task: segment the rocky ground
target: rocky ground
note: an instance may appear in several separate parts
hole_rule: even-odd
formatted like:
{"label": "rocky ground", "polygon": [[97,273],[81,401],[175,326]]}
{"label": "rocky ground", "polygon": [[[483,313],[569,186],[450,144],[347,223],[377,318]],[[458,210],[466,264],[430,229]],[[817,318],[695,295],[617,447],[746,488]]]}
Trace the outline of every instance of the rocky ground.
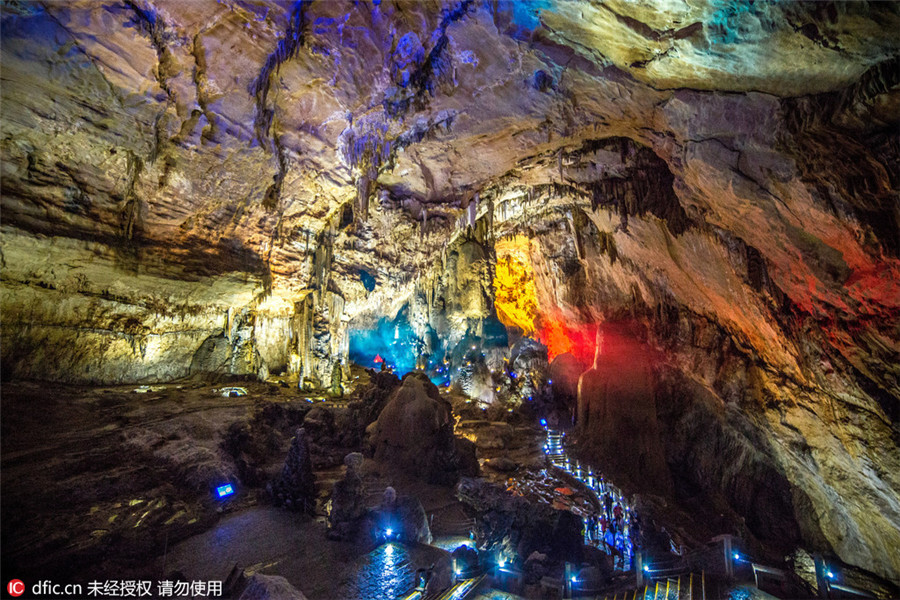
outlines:
{"label": "rocky ground", "polygon": [[[240,383],[250,391],[246,396],[224,397],[209,384],[159,385],[136,393],[136,386],[100,388],[22,384],[3,384],[3,505],[4,567],[34,578],[50,571],[65,577],[83,577],[92,570],[111,577],[118,569],[138,570],[147,557],[159,555],[167,545],[213,526],[224,507],[213,499],[212,487],[228,481],[237,482],[235,464],[221,447],[228,425],[246,418],[266,402],[308,410],[308,401],[274,386]],[[229,511],[256,503],[256,491],[238,488],[235,498],[225,505]]]}
{"label": "rocky ground", "polygon": [[[547,468],[543,453],[546,431],[531,420],[528,410],[486,407],[451,389],[425,391],[425,380],[411,375],[403,384],[392,375],[355,370],[345,396],[334,399],[324,390],[299,391],[295,385],[243,381],[215,384],[199,381],[143,386],[94,387],[17,383],[3,385],[2,451],[4,569],[28,581],[54,576],[57,580],[75,582],[111,579],[229,580],[231,573],[277,575],[309,598],[375,598],[410,588],[417,568],[449,564],[449,553],[476,533],[478,542],[523,559],[537,547],[554,555],[545,564],[520,563],[527,572],[557,573],[563,559],[600,566],[598,581],[611,590],[627,589],[632,579],[616,577],[608,556],[581,551],[581,519],[598,509],[578,481],[561,471]],[[389,488],[420,503],[428,538],[437,548],[414,543],[383,546],[377,520],[361,519],[364,531],[336,540],[327,516],[337,482],[347,479],[346,452],[360,450],[378,456],[377,420],[366,426],[368,413],[387,419],[392,401],[417,408],[410,413],[433,423],[436,415],[444,415],[450,431],[475,449],[482,476],[463,493],[443,480],[428,484],[430,468],[446,474],[442,463],[410,462],[424,472],[398,468],[413,446],[383,447],[390,459],[359,458],[354,464],[362,507],[377,510]],[[640,493],[633,500],[644,521],[644,550],[662,557],[672,543],[696,547],[713,534],[734,526],[732,514],[715,524],[708,522],[715,507],[668,504],[657,494]],[[303,456],[287,461],[299,469],[307,459],[313,481],[308,510],[302,502],[278,509],[278,482],[284,478],[285,458],[296,453],[295,434],[303,427]],[[414,423],[412,440],[426,457],[444,435],[440,419],[434,431]],[[238,492],[225,502],[214,498],[213,487],[231,481]],[[873,590],[886,591],[879,582],[847,571],[845,575]],[[573,511],[572,523],[563,523],[555,509]],[[370,430],[372,435],[352,434],[352,427]]]}
{"label": "rocky ground", "polygon": [[[200,383],[96,388],[23,383],[3,385],[2,455],[4,569],[29,582],[53,574],[57,580],[84,583],[96,579],[162,579],[178,573],[190,579],[225,580],[236,564],[249,576],[257,572],[280,574],[310,598],[379,597],[388,587],[399,593],[411,587],[415,568],[426,567],[445,554],[435,549],[397,546],[396,555],[372,554],[369,542],[326,540],[324,505],[342,471],[314,446],[317,505],[311,516],[273,507],[265,483],[276,480],[287,455],[292,433],[318,405],[339,411],[346,402],[325,397],[322,392],[300,393],[296,389],[250,381],[233,383],[247,395],[224,397],[221,386]],[[467,539],[472,523],[450,486],[429,484],[367,460],[362,469],[366,505],[376,507],[387,486],[421,501],[435,537]],[[252,458],[259,480],[242,485],[240,459]],[[234,482],[237,494],[226,502],[215,499],[212,488],[224,482]],[[232,453],[236,438],[246,445],[237,457]],[[394,571],[384,572],[386,560],[394,561]],[[235,433],[248,430],[250,440]],[[261,444],[268,451],[255,454]]]}
{"label": "rocky ground", "polygon": [[[458,389],[502,412],[528,397],[536,386],[489,377],[502,364],[495,351],[529,332],[555,353],[571,352],[589,372],[576,412],[586,457],[606,463],[624,487],[660,490],[671,501],[713,507],[712,524],[740,523],[737,532],[776,554],[800,544],[900,583],[900,367],[900,283],[898,5],[890,2],[444,1],[185,2],[160,0],[6,2],[2,12],[2,212],[0,322],[3,378],[98,386],[154,384],[190,377],[288,377],[322,389],[348,364],[351,340],[385,320],[397,336],[401,320],[433,356],[449,356]],[[4,562],[26,553],[48,562],[74,543],[89,562],[101,540],[127,539],[154,518],[200,527],[212,508],[187,497],[232,470],[248,481],[264,481],[303,411],[233,407],[235,422],[223,463],[212,426],[178,393],[134,407],[122,390],[71,396],[65,388],[45,400],[25,388],[2,401],[13,423],[43,421],[63,432],[11,431],[3,514],[49,513],[65,502],[77,508],[84,521],[33,533],[5,518]],[[361,412],[348,408],[316,414],[309,422],[315,469],[337,468],[347,450],[362,443]],[[451,466],[464,454],[435,439],[426,466]],[[119,456],[129,459],[109,481],[123,492],[111,499],[100,483]],[[472,339],[493,342],[483,362],[465,355]],[[620,456],[614,431],[624,432],[636,452]],[[184,421],[146,421],[158,405]],[[20,445],[29,432],[46,445],[38,452]],[[56,458],[67,445],[90,461]],[[335,444],[318,444],[314,432],[334,436]]]}

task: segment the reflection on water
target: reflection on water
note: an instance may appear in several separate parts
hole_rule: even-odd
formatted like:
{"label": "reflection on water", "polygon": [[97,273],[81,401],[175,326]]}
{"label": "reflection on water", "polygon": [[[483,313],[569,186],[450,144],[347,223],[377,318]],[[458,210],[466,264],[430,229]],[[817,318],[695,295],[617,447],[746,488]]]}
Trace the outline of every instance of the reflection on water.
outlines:
{"label": "reflection on water", "polygon": [[414,586],[415,568],[411,561],[408,549],[403,545],[391,542],[380,546],[365,556],[361,558],[355,582],[350,585],[345,597],[363,600],[394,600],[403,593],[407,592]]}

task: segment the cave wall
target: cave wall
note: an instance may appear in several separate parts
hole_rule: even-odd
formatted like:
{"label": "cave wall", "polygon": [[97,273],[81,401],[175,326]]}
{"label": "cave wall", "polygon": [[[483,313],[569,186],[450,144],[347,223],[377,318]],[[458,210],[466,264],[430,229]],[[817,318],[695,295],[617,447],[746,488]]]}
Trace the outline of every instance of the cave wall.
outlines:
{"label": "cave wall", "polygon": [[[776,134],[789,135],[778,102],[709,97],[704,115],[753,113],[753,120],[768,118],[767,140],[750,143],[756,128],[739,133],[730,121],[728,130],[743,150],[729,168],[721,163],[735,140],[667,143],[658,148],[675,194],[641,194],[640,182],[619,181],[592,187],[582,180],[600,149],[579,157],[572,155],[567,185],[549,188],[531,202],[535,213],[526,221],[494,219],[499,230],[531,234],[538,305],[542,314],[572,322],[601,322],[601,336],[595,367],[581,376],[578,421],[586,452],[632,490],[665,496],[672,489],[684,501],[700,495],[738,519],[719,523],[776,554],[800,543],[895,579],[894,555],[888,549],[898,544],[898,424],[895,413],[900,393],[896,385],[898,298],[894,283],[880,276],[898,268],[888,240],[880,239],[864,219],[838,215],[813,199],[803,179],[809,157],[791,154],[792,142],[775,141]],[[691,139],[725,131],[725,125],[707,124],[698,112],[689,121]],[[735,203],[726,224],[713,217],[703,199],[714,193],[716,204]],[[770,165],[750,184],[738,166],[756,161]],[[603,350],[602,329],[612,331],[613,349]],[[777,203],[769,190],[780,186],[789,188]],[[588,216],[572,232],[573,213]],[[842,253],[812,234],[812,230],[842,249]],[[801,227],[790,222],[800,215],[808,216]],[[843,266],[846,259],[861,261],[851,268]],[[661,201],[679,203],[675,206],[652,206]],[[665,215],[677,215],[674,228]],[[856,278],[871,278],[860,288]],[[715,144],[717,151],[697,149]],[[517,201],[528,202],[529,190]]]}
{"label": "cave wall", "polygon": [[[892,3],[706,3],[688,6],[651,2],[357,2],[236,3],[132,1],[3,4],[0,162],[2,182],[2,375],[87,383],[162,381],[205,370],[262,376],[275,371],[322,379],[346,352],[349,323],[411,307],[418,327],[431,322],[454,241],[471,226],[488,258],[493,240],[519,235],[529,238],[539,320],[576,325],[623,321],[666,360],[652,363],[654,397],[642,404],[648,423],[654,410],[674,491],[686,485],[718,493],[761,539],[772,536],[754,506],[783,510],[788,488],[798,539],[897,581],[900,514],[898,470],[900,264],[898,260],[898,6]],[[493,266],[488,259],[468,288],[459,314],[489,310]],[[687,433],[692,423],[705,423],[732,461],[725,465]],[[460,336],[465,320],[435,327]],[[481,261],[474,247],[458,265]]]}

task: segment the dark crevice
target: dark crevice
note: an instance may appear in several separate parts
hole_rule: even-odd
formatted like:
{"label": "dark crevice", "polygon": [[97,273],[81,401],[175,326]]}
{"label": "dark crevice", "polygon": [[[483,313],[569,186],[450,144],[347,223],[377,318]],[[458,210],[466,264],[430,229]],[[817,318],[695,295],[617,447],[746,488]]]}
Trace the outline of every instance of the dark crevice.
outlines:
{"label": "dark crevice", "polygon": [[272,124],[274,116],[274,109],[268,106],[268,98],[271,82],[271,75],[278,72],[281,65],[295,56],[304,43],[307,20],[306,10],[311,0],[297,0],[294,4],[288,27],[283,38],[279,41],[276,50],[270,54],[256,79],[249,85],[248,92],[256,98],[256,113],[254,121],[254,128],[257,140],[260,145],[265,146]]}
{"label": "dark crevice", "polygon": [[474,0],[463,0],[454,9],[445,11],[438,29],[439,35],[437,40],[431,50],[420,65],[411,73],[407,88],[411,92],[402,92],[400,97],[384,98],[383,105],[386,113],[393,118],[401,117],[411,109],[422,110],[427,106],[428,98],[434,96],[436,86],[452,79],[452,65],[449,57],[444,53],[450,41],[446,30],[450,25],[463,19],[474,4]]}
{"label": "dark crevice", "polygon": [[780,147],[796,157],[801,176],[819,202],[841,220],[859,223],[866,233],[863,243],[874,254],[884,253],[895,257],[900,256],[900,210],[895,191],[900,181],[900,141],[897,135],[898,117],[878,109],[880,98],[890,94],[900,83],[900,54],[872,67],[863,74],[857,83],[840,92],[821,94],[782,100],[781,107],[788,133],[779,140]]}
{"label": "dark crevice", "polygon": [[128,178],[123,196],[125,202],[123,207],[121,233],[124,241],[130,242],[140,235],[143,228],[143,218],[142,203],[136,192],[136,187],[143,170],[143,160],[132,152],[128,152]]}
{"label": "dark crevice", "polygon": [[193,37],[192,53],[195,63],[195,67],[193,73],[193,81],[196,89],[197,97],[197,101],[204,116],[206,117],[207,125],[203,130],[201,134],[201,141],[213,140],[217,131],[216,118],[215,112],[210,109],[208,105],[209,101],[207,89],[207,69],[205,49],[204,50],[201,34],[198,34]]}
{"label": "dark crevice", "polygon": [[647,39],[657,42],[669,39],[684,39],[692,35],[697,32],[702,32],[703,26],[703,22],[695,22],[682,28],[676,29],[657,30],[639,20],[629,16],[620,14],[605,4],[600,4],[599,6],[611,12],[619,22],[626,26],[639,35]]}
{"label": "dark crevice", "polygon": [[175,68],[174,62],[170,51],[167,47],[165,25],[152,6],[147,9],[142,8],[133,0],[125,0],[125,5],[132,9],[136,18],[132,24],[139,30],[148,35],[158,57],[157,79],[160,86],[166,93],[170,100],[174,102],[174,93],[168,85],[168,80]]}
{"label": "dark crevice", "polygon": [[620,227],[627,232],[628,216],[641,216],[649,212],[664,221],[672,234],[679,235],[693,225],[674,191],[674,176],[668,168],[667,164],[650,149],[625,138],[608,138],[586,142],[579,150],[569,156],[581,156],[602,150],[619,152],[624,168],[624,173],[601,177],[589,185],[592,208],[603,206],[612,207],[620,215]]}

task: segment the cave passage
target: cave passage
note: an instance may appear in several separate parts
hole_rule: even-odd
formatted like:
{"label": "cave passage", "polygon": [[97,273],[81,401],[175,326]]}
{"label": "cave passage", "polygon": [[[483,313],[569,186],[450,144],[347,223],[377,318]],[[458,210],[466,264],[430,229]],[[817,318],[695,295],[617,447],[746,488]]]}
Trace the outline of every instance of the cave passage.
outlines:
{"label": "cave passage", "polygon": [[467,0],[82,0],[75,2],[0,2],[0,568],[8,597],[65,597],[66,585],[99,598],[135,593],[245,600],[638,598],[900,598],[900,192],[900,3],[875,1]]}

